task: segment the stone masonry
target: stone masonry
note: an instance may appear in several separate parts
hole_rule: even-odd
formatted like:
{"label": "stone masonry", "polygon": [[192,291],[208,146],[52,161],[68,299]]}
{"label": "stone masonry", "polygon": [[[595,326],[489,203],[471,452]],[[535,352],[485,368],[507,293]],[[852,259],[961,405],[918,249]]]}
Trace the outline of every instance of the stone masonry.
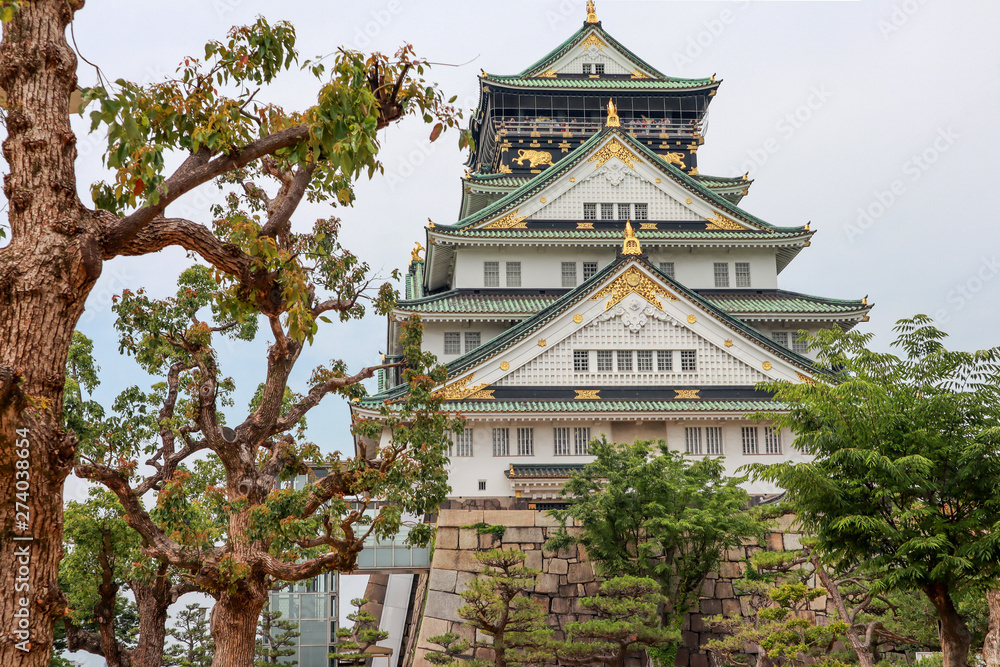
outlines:
{"label": "stone masonry", "polygon": [[[480,549],[517,547],[526,553],[526,566],[542,571],[533,592],[549,614],[549,624],[559,639],[567,622],[587,619],[587,612],[579,607],[579,598],[596,594],[600,582],[582,546],[556,552],[545,550],[542,545],[557,529],[558,523],[545,512],[525,509],[442,509],[438,518],[436,543],[430,572],[425,606],[413,661],[414,667],[430,666],[424,655],[437,647],[427,642],[427,638],[453,631],[472,641],[474,631],[464,625],[456,611],[465,603],[459,595],[481,568],[473,553]],[[714,636],[702,620],[706,616],[737,611],[746,615],[749,606],[736,595],[733,584],[745,571],[745,559],[756,551],[799,548],[801,535],[793,531],[793,517],[787,515],[767,537],[764,544],[749,544],[727,551],[718,572],[710,574],[703,585],[700,605],[685,617],[682,644],[677,657],[677,667],[709,667],[709,657],[701,647]],[[474,529],[461,527],[481,523],[506,526],[502,541],[491,535],[478,535]],[[833,613],[832,603],[823,597],[813,602],[812,610],[820,619]]]}

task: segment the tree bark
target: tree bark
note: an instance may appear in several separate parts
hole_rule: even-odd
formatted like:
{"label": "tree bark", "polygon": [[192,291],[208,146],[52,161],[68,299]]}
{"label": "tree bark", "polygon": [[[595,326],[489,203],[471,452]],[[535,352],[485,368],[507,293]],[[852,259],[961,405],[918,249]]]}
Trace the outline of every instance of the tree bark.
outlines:
{"label": "tree bark", "polygon": [[0,618],[9,619],[0,630],[0,665],[47,667],[50,660],[54,621],[64,613],[65,606],[57,585],[58,564],[62,554],[63,484],[75,451],[75,442],[60,430],[66,355],[88,293],[101,273],[101,257],[90,214],[77,198],[74,165],[76,156],[75,137],[69,125],[69,96],[76,86],[76,59],[65,38],[65,29],[83,0],[37,0],[23,4],[4,28],[0,52],[0,87],[8,99],[7,136],[2,149],[11,171],[4,179],[4,192],[9,202],[10,244],[0,250],[0,563],[0,590],[13,592],[0,601]]}
{"label": "tree bark", "polygon": [[258,619],[267,601],[267,590],[262,577],[252,576],[237,583],[237,592],[224,591],[213,609],[211,620],[211,633],[215,643],[215,652],[211,667],[253,667],[255,656],[255,644]]}
{"label": "tree bark", "polygon": [[1000,590],[990,590],[986,592],[986,597],[989,609],[989,624],[983,647],[983,658],[987,667],[1000,667]]}
{"label": "tree bark", "polygon": [[937,611],[940,623],[939,634],[941,641],[943,660],[943,667],[963,667],[967,665],[971,641],[971,634],[963,618],[958,612],[952,599],[947,585],[939,583],[926,586],[922,588]]}

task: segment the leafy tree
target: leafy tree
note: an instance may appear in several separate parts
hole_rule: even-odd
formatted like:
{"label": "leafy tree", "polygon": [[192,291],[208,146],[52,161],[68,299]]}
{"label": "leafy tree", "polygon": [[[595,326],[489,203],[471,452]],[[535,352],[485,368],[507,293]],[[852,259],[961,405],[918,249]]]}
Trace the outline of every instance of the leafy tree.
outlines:
{"label": "leafy tree", "polygon": [[661,628],[657,606],[667,601],[659,591],[660,585],[652,579],[623,576],[602,582],[597,596],[581,598],[580,606],[594,611],[598,617],[592,620],[566,623],[567,641],[553,643],[552,652],[560,664],[596,664],[621,667],[627,658],[640,649],[662,648],[680,640],[680,631]]}
{"label": "leafy tree", "polygon": [[517,549],[493,549],[476,553],[475,557],[484,567],[483,572],[460,594],[466,603],[457,611],[470,627],[492,639],[489,643],[468,643],[457,639],[453,632],[428,639],[443,646],[445,650],[428,653],[428,659],[434,664],[448,664],[456,659],[458,654],[469,648],[491,650],[494,656],[492,662],[472,661],[474,665],[487,664],[503,667],[522,665],[544,664],[550,660],[552,655],[550,646],[551,630],[545,626],[545,611],[527,592],[541,572],[524,566],[525,554]]}
{"label": "leafy tree", "polygon": [[176,624],[167,632],[175,642],[168,647],[163,656],[162,667],[210,667],[215,647],[209,631],[209,621],[206,617],[207,608],[194,604],[189,604],[178,615]]}
{"label": "leafy tree", "polygon": [[264,610],[258,623],[255,667],[265,667],[278,664],[288,665],[292,667],[298,664],[298,660],[281,660],[296,653],[296,640],[300,635],[298,622],[287,620],[281,620],[282,613],[278,611]]}
{"label": "leafy tree", "polygon": [[328,655],[343,663],[352,664],[364,664],[373,646],[389,637],[389,632],[380,630],[378,620],[372,613],[362,607],[370,601],[362,598],[353,598],[350,603],[357,609],[346,617],[354,624],[349,628],[345,627],[337,629],[337,651]]}
{"label": "leafy tree", "polygon": [[[750,538],[763,538],[767,525],[762,508],[748,509],[749,496],[739,485],[740,479],[725,477],[723,463],[715,457],[692,461],[669,449],[665,442],[637,441],[631,444],[611,444],[603,437],[590,443],[594,460],[572,476],[563,489],[569,508],[552,512],[564,525],[547,547],[554,550],[578,542],[583,545],[600,574],[609,578],[622,575],[653,578],[668,601],[660,607],[662,627],[678,629],[684,614],[697,602],[702,581],[719,567],[722,551]],[[564,523],[571,517],[582,527],[579,537],[569,536]]]}
{"label": "leafy tree", "polygon": [[[273,338],[266,396],[233,443],[222,443],[214,423],[203,435],[212,447],[255,460],[260,445],[282,435],[275,417],[287,374],[325,312],[335,312],[343,319],[359,315],[358,296],[366,284],[360,263],[335,248],[335,222],[323,219],[308,234],[291,233],[291,218],[303,198],[346,205],[353,200],[352,181],[380,172],[378,130],[410,114],[435,124],[431,138],[458,124],[458,114],[424,78],[426,64],[406,45],[391,57],[340,50],[326,62],[307,63],[307,73],[317,78],[316,104],[304,110],[288,110],[266,99],[268,86],[298,63],[292,26],[264,21],[233,29],[227,40],[208,43],[203,58],[186,57],[174,78],[144,86],[121,80],[84,91],[95,129],[107,132],[106,164],[114,173],[108,182],[91,186],[93,206],[84,205],[77,193],[88,189],[75,177],[76,140],[70,124],[71,97],[77,90],[77,58],[64,35],[84,0],[0,0],[0,92],[6,100],[4,154],[10,170],[4,181],[10,242],[0,250],[0,471],[0,501],[4,510],[0,540],[0,561],[13,562],[18,544],[11,533],[32,535],[29,628],[0,646],[0,663],[42,667],[49,663],[54,621],[65,608],[58,590],[58,564],[62,554],[63,484],[76,459],[76,438],[63,429],[64,371],[74,329],[105,263],[118,257],[148,255],[169,246],[180,246],[210,265],[226,294],[221,309],[246,321],[250,311],[263,312]],[[167,207],[215,182],[244,200],[238,212],[233,199],[211,222],[167,216]],[[121,501],[153,554],[177,565],[186,560],[125,500]],[[219,650],[216,663],[250,666],[258,601],[249,607],[253,620],[239,623],[243,652]],[[15,530],[14,514],[18,461],[30,465],[31,479],[27,526]],[[205,374],[202,416],[214,411],[217,384]],[[324,380],[308,387],[306,400],[316,403],[332,386]],[[0,569],[0,590],[14,590],[16,570]],[[119,473],[101,469],[124,498],[129,495]],[[223,633],[234,627],[227,620],[217,625]],[[243,480],[232,479],[234,495]]]}
{"label": "leafy tree", "polygon": [[812,462],[749,466],[753,475],[783,487],[805,531],[817,536],[817,549],[845,567],[859,566],[873,576],[877,591],[920,589],[937,609],[945,667],[965,666],[972,636],[954,598],[962,588],[985,586],[1000,578],[1000,484],[1000,456],[998,349],[964,353],[947,350],[941,342],[946,336],[924,315],[898,321],[894,344],[905,356],[869,351],[870,335],[832,330],[819,332],[809,342],[836,380],[830,384],[769,383],[764,386],[791,409],[774,420],[796,433],[795,446],[814,455]]}

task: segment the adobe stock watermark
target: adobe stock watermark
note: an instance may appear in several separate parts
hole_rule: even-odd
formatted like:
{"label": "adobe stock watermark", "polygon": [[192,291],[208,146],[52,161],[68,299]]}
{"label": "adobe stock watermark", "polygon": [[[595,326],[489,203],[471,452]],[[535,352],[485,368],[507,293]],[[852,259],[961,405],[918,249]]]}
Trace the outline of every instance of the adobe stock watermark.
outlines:
{"label": "adobe stock watermark", "polygon": [[904,0],[893,5],[888,16],[877,21],[876,25],[884,40],[888,40],[890,36],[899,31],[918,13],[922,6],[926,4],[927,0]]}
{"label": "adobe stock watermark", "polygon": [[14,465],[15,487],[14,519],[12,539],[15,543],[13,551],[14,561],[11,565],[15,568],[14,605],[12,634],[18,641],[14,644],[18,650],[27,653],[30,647],[30,606],[31,544],[33,537],[30,533],[30,508],[29,504],[31,491],[30,450],[30,431],[26,428],[16,429],[18,439],[15,444],[15,451],[17,458]]}
{"label": "adobe stock watermark", "polygon": [[1000,275],[1000,259],[996,253],[988,257],[983,256],[978,266],[967,278],[954,285],[946,295],[946,300],[950,307],[938,309],[933,316],[935,321],[939,323],[947,323],[952,314],[962,310],[982,292],[993,279]]}
{"label": "adobe stock watermark", "polygon": [[392,23],[395,18],[403,12],[403,5],[401,0],[389,0],[383,8],[370,11],[370,19],[356,28],[352,44],[355,49],[360,50],[367,48],[373,39]]}
{"label": "adobe stock watermark", "polygon": [[674,66],[679,71],[692,64],[716,43],[726,30],[730,26],[736,22],[740,11],[744,10],[751,5],[750,0],[733,0],[734,9],[723,9],[715,18],[703,20],[701,29],[689,36],[683,47],[673,53]]}
{"label": "adobe stock watermark", "polygon": [[815,115],[834,95],[832,91],[828,90],[825,84],[810,87],[810,93],[803,102],[787,113],[774,124],[775,131],[779,134],[767,138],[757,147],[747,151],[747,157],[737,169],[733,170],[732,176],[737,176],[745,173],[752,177],[757,170],[765,165],[772,156],[779,152],[783,144],[792,139],[798,131],[808,123]]}
{"label": "adobe stock watermark", "polygon": [[894,179],[885,189],[875,190],[869,204],[858,208],[856,220],[844,227],[848,241],[853,244],[890,210],[892,206],[907,192],[911,184],[919,181],[922,177],[941,156],[949,150],[961,136],[950,126],[939,128],[935,137],[929,146],[905,160],[900,170],[905,178]]}

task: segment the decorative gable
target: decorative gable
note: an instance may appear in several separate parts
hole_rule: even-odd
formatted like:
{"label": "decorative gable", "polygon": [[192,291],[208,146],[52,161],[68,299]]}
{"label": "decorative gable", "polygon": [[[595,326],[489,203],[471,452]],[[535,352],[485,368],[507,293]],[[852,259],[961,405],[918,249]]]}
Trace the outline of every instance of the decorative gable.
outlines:
{"label": "decorative gable", "polygon": [[[546,70],[536,75],[542,77],[553,77],[559,74],[596,74],[592,65],[601,64],[604,68],[604,74],[623,75],[631,75],[635,78],[649,78],[658,77],[660,73],[639,67],[634,56],[630,57],[597,28],[593,27],[588,30],[561,56],[549,65]],[[591,72],[584,72],[584,64],[591,64]]]}

